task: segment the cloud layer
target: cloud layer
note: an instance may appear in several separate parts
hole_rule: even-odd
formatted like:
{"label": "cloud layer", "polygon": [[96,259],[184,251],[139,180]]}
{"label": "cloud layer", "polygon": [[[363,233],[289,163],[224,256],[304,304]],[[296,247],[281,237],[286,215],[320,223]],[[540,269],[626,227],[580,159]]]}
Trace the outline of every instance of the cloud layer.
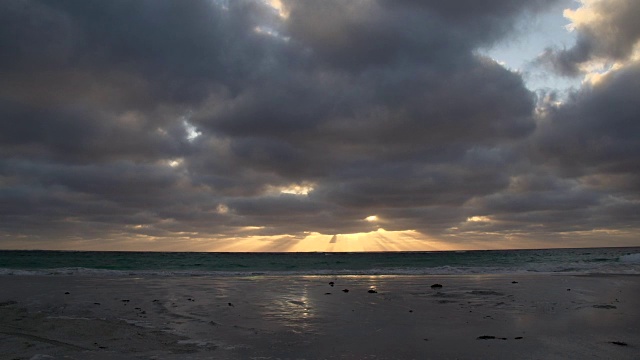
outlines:
{"label": "cloud layer", "polygon": [[[519,22],[534,17],[555,2],[550,0],[470,2],[412,1],[259,1],[5,1],[0,6],[0,46],[6,55],[0,61],[0,246],[15,248],[161,248],[170,243],[181,249],[219,249],[218,244],[262,242],[260,249],[285,250],[311,234],[325,234],[327,244],[334,234],[415,230],[415,236],[460,246],[477,241],[491,248],[492,241],[507,241],[505,246],[539,243],[558,245],[610,244],[602,233],[624,238],[638,229],[640,168],[639,108],[640,64],[632,56],[639,39],[636,24],[625,17],[636,2],[618,0],[612,9],[597,1],[584,1],[581,9],[569,14],[579,35],[575,48],[549,52],[539,61],[552,64],[563,73],[576,74],[591,57],[608,57],[620,64],[559,103],[551,92],[545,95],[526,88],[521,75],[477,53],[507,38]],[[417,241],[412,248],[427,249],[429,243]]]}

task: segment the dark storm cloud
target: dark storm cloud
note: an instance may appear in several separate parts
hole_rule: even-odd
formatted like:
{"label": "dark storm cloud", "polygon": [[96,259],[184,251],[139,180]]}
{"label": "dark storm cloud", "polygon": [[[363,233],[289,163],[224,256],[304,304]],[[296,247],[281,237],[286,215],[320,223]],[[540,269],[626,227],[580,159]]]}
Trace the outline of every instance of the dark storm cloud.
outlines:
{"label": "dark storm cloud", "polygon": [[309,48],[322,61],[330,65],[355,71],[365,70],[372,66],[387,66],[394,63],[409,63],[416,62],[427,63],[442,69],[464,64],[471,55],[469,51],[481,45],[491,44],[511,30],[516,16],[527,10],[534,10],[554,2],[554,0],[525,1],[487,1],[480,3],[469,1],[375,1],[349,2],[333,0],[319,2],[310,0],[302,1],[284,1],[292,19],[286,23],[286,27],[293,37]]}
{"label": "dark storm cloud", "polygon": [[[527,227],[526,215],[553,209],[569,212],[572,220],[580,207],[601,207],[609,214],[618,214],[634,206],[625,200],[623,185],[632,174],[633,159],[624,157],[624,147],[598,161],[594,154],[573,155],[570,142],[560,151],[554,134],[575,131],[588,141],[591,131],[621,139],[628,133],[599,123],[606,116],[607,96],[634,84],[630,79],[609,80],[610,86],[579,94],[568,105],[549,110],[543,123],[535,115],[537,96],[526,88],[520,75],[476,53],[507,37],[520,18],[535,14],[553,1],[428,2],[422,1],[283,1],[283,15],[263,1],[31,1],[3,1],[0,11],[0,45],[5,55],[0,60],[0,188],[1,238],[45,239],[212,238],[229,236],[290,234],[297,240],[307,232],[330,234],[370,231],[383,227],[388,230],[417,230],[436,235],[464,225],[471,216],[489,216]],[[559,185],[544,193],[534,189],[513,193],[513,179],[528,177],[532,168],[550,172],[550,182],[564,183],[553,168],[574,169],[566,164],[573,157],[575,172],[591,175],[559,200],[551,195],[567,189]],[[627,126],[637,109],[625,102],[617,105],[615,125]],[[603,195],[619,188],[621,201],[607,202]],[[613,166],[618,169],[615,181],[598,170]],[[592,116],[582,127],[575,118]],[[379,222],[365,221],[369,215],[378,215]]]}
{"label": "dark storm cloud", "polygon": [[528,173],[511,178],[509,186],[505,190],[486,196],[476,198],[466,205],[476,214],[490,217],[492,221],[467,224],[468,228],[496,231],[520,231],[533,226],[531,231],[550,234],[572,231],[593,231],[599,229],[617,229],[635,231],[640,220],[640,198],[638,194],[640,179],[640,141],[637,117],[640,112],[640,80],[640,63],[635,62],[606,75],[596,85],[586,85],[559,105],[552,97],[550,104],[542,107],[538,127],[529,140],[531,164]]}
{"label": "dark storm cloud", "polygon": [[609,73],[596,85],[586,87],[572,97],[568,103],[556,108],[549,109],[543,124],[533,138],[536,143],[536,160],[544,159],[545,164],[563,177],[579,179],[584,189],[598,194],[601,207],[591,208],[595,223],[604,224],[618,224],[622,226],[632,226],[640,221],[640,199],[637,185],[640,181],[640,139],[637,135],[640,131],[637,119],[640,111],[640,62],[634,62],[620,70]]}
{"label": "dark storm cloud", "polygon": [[580,174],[588,174],[593,172],[635,174],[639,175],[640,140],[637,135],[640,131],[638,116],[640,109],[640,62],[635,62],[622,69],[608,74],[596,85],[585,87],[571,97],[567,103],[557,107],[549,107],[536,137],[541,157],[569,172]]}
{"label": "dark storm cloud", "polygon": [[574,29],[577,33],[576,44],[568,49],[557,49],[549,48],[537,61],[548,65],[561,74],[572,76],[578,75],[581,71],[579,66],[591,60],[603,60],[624,61],[632,55],[634,48],[640,40],[640,24],[637,20],[637,15],[640,11],[640,2],[633,0],[596,0],[594,1],[583,1],[583,6],[576,11],[568,14],[574,25]]}

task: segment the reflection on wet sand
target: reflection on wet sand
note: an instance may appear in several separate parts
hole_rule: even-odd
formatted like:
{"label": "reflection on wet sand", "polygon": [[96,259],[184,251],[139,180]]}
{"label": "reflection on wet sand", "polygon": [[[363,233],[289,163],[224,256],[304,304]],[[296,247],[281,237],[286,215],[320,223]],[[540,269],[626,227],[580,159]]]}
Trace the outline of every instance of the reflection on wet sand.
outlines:
{"label": "reflection on wet sand", "polygon": [[39,349],[59,358],[86,358],[93,351],[110,351],[121,359],[146,358],[178,359],[177,354],[188,353],[190,359],[296,358],[419,358],[427,352],[435,358],[473,358],[479,354],[486,358],[506,359],[517,358],[525,352],[533,358],[548,358],[549,354],[572,354],[578,357],[634,358],[627,349],[638,345],[640,314],[636,306],[640,292],[640,277],[594,277],[530,275],[462,276],[296,276],[119,278],[59,277],[54,283],[48,277],[29,277],[27,281],[16,281],[13,276],[0,277],[0,287],[13,290],[0,295],[0,314],[6,321],[0,325],[0,358],[34,357]]}

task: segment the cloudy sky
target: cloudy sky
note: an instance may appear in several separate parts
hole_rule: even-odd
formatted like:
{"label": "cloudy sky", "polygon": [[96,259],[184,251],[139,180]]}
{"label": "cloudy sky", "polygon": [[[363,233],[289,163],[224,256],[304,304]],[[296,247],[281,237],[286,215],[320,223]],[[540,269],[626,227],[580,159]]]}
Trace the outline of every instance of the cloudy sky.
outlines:
{"label": "cloudy sky", "polygon": [[634,0],[215,0],[99,0],[4,0],[0,8],[0,249],[71,249],[235,251],[430,250],[640,245],[640,21],[640,1]]}

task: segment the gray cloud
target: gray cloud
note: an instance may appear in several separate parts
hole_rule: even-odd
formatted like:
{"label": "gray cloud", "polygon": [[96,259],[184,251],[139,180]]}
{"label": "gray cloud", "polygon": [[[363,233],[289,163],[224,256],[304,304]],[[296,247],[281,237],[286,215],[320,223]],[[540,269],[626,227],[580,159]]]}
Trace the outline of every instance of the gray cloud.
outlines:
{"label": "gray cloud", "polygon": [[575,12],[568,14],[573,23],[573,28],[577,35],[577,39],[575,45],[567,49],[556,49],[550,48],[538,59],[539,63],[548,65],[562,75],[575,76],[581,73],[579,66],[591,60],[624,61],[632,55],[634,48],[640,40],[640,25],[637,20],[637,15],[640,11],[640,3],[634,0],[599,0],[586,2]]}
{"label": "gray cloud", "polygon": [[[630,224],[636,218],[620,214],[636,207],[629,194],[636,194],[633,152],[637,150],[633,137],[635,67],[611,75],[601,86],[575,94],[565,105],[547,108],[544,117],[536,116],[537,96],[525,87],[522,77],[476,52],[507,37],[520,19],[542,10],[553,1],[494,1],[483,4],[403,1],[283,1],[287,19],[262,1],[31,1],[1,3],[0,45],[8,54],[0,64],[0,177],[0,239],[18,239],[134,242],[138,239],[218,239],[247,236],[280,236],[278,250],[312,232],[333,235],[378,230],[415,230],[434,236],[448,236],[457,230],[508,231],[525,229],[534,233],[541,222],[555,231],[589,228],[573,222],[586,213],[598,226]],[[467,222],[472,216],[486,216],[495,222]],[[292,194],[296,185],[309,193]],[[604,146],[581,150],[586,143]],[[365,221],[369,215],[378,215],[379,221]]]}
{"label": "gray cloud", "polygon": [[616,71],[611,72],[595,85],[586,85],[561,104],[552,103],[544,107],[536,131],[529,139],[529,160],[533,162],[529,167],[528,174],[515,176],[505,190],[486,196],[476,198],[468,204],[477,214],[490,216],[493,222],[482,224],[484,228],[497,231],[520,231],[528,226],[539,226],[533,232],[561,233],[575,231],[589,232],[604,229],[634,231],[639,220],[640,200],[637,186],[640,182],[640,142],[636,135],[639,130],[635,120],[640,109],[638,105],[639,77],[640,64],[636,62]]}
{"label": "gray cloud", "polygon": [[579,174],[595,172],[614,173],[638,173],[638,155],[640,151],[640,142],[637,135],[640,131],[640,126],[636,119],[640,110],[638,94],[640,90],[640,62],[636,62],[624,68],[606,75],[601,82],[593,86],[586,86],[572,96],[566,104],[549,107],[536,137],[540,157],[546,161],[556,164],[566,171]]}

